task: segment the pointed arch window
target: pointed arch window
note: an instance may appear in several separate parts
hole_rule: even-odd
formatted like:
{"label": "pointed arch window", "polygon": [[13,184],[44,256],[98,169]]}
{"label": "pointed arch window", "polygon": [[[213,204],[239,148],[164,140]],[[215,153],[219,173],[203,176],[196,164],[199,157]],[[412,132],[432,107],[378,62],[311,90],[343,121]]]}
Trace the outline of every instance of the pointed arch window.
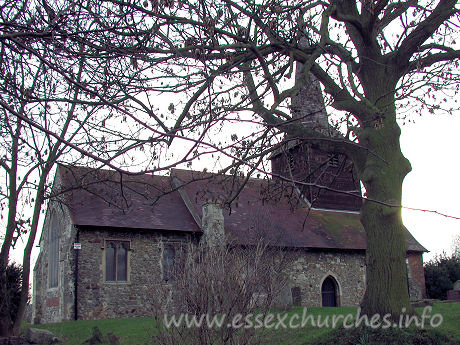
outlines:
{"label": "pointed arch window", "polygon": [[163,253],[163,277],[165,281],[175,280],[174,279],[175,270],[176,258],[176,248],[171,245],[167,245],[169,246],[165,246]]}
{"label": "pointed arch window", "polygon": [[48,271],[49,275],[48,284],[50,288],[57,287],[58,285],[59,258],[59,234],[58,223],[55,215],[53,214],[51,221],[51,225],[49,239],[49,258]]}
{"label": "pointed arch window", "polygon": [[300,287],[293,287],[291,290],[292,298],[294,307],[295,306],[301,306],[302,302],[302,298],[301,291]]}
{"label": "pointed arch window", "polygon": [[177,275],[182,273],[184,269],[185,265],[186,249],[184,243],[176,242],[164,242],[162,266],[163,270],[163,278],[166,282],[175,280]]}

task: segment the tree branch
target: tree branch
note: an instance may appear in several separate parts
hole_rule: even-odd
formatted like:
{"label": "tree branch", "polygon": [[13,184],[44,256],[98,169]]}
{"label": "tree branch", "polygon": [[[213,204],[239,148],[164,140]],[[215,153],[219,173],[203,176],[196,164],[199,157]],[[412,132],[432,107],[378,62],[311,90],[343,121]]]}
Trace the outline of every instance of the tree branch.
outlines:
{"label": "tree branch", "polygon": [[421,45],[434,34],[439,27],[449,18],[458,11],[454,8],[458,0],[441,0],[431,14],[414,29],[402,42],[399,48],[396,52],[395,59],[395,65],[398,66],[399,74],[401,75],[405,73],[410,62],[410,58],[419,50]]}
{"label": "tree branch", "polygon": [[411,61],[408,68],[408,71],[416,70],[427,67],[431,66],[436,63],[446,61],[451,61],[455,59],[459,59],[460,57],[460,50],[454,50],[443,53],[439,53],[431,55],[428,55],[427,57],[415,60],[416,61]]}
{"label": "tree branch", "polygon": [[257,93],[257,89],[254,81],[249,69],[245,69],[243,72],[245,76],[245,82],[249,92],[249,96],[253,105],[252,111],[260,116],[268,126],[275,127],[286,133],[292,138],[296,138],[317,144],[325,150],[333,152],[342,153],[348,156],[356,155],[359,152],[365,152],[365,149],[361,148],[359,144],[354,143],[344,138],[333,138],[313,129],[300,125],[296,118],[286,121],[274,116],[272,111],[264,107],[259,95]]}
{"label": "tree branch", "polygon": [[390,4],[385,10],[384,16],[379,20],[376,21],[374,31],[374,35],[377,35],[387,26],[394,20],[404,13],[409,8],[417,4],[418,0],[409,0],[405,2],[399,2]]}

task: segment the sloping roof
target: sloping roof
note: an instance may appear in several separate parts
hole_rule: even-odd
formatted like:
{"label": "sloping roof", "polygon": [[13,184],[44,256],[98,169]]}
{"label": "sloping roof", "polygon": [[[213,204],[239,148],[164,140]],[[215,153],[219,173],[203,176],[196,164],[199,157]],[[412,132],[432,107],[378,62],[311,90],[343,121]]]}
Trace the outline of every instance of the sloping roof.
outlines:
{"label": "sloping roof", "polygon": [[68,167],[60,165],[58,169],[62,191],[69,190],[65,198],[74,224],[79,225],[98,226],[120,228],[129,228],[194,232],[201,231],[184,204],[178,192],[172,189],[169,176],[139,175],[122,175],[118,172],[106,170],[94,170],[82,167]]}
{"label": "sloping roof", "polygon": [[[306,208],[301,207],[301,201],[292,200],[296,195],[289,197],[285,195],[280,196],[269,190],[275,188],[269,181],[250,179],[229,208],[223,210],[225,229],[230,238],[237,243],[245,245],[255,244],[261,237],[269,242],[280,246],[295,247],[349,249],[365,249],[366,245],[364,230],[360,225],[357,215],[345,213],[335,213],[312,210],[308,212]],[[202,205],[211,199],[223,201],[234,195],[240,187],[238,182],[227,176],[219,176],[184,170],[173,170],[172,174],[180,180],[192,203],[195,211],[201,219]],[[340,230],[333,227],[332,222],[345,225]]]}
{"label": "sloping roof", "polygon": [[[249,179],[230,206],[223,211],[225,230],[232,240],[239,244],[246,245],[255,244],[259,239],[263,238],[273,244],[281,246],[304,248],[352,250],[366,250],[366,237],[364,229],[361,224],[359,214],[355,213],[308,209],[299,198],[297,194],[276,190],[277,185],[270,180]],[[242,179],[236,179],[232,177],[187,170],[173,169],[171,175],[181,182],[181,188],[185,190],[193,207],[193,211],[201,218],[202,204],[211,201],[224,201],[234,196],[241,187]],[[407,230],[405,233],[409,251],[427,251],[413,237]]]}
{"label": "sloping roof", "polygon": [[[121,175],[117,172],[105,170],[93,170],[81,167],[68,167],[60,166],[58,170],[62,183],[62,188],[69,191],[66,198],[74,224],[100,227],[129,228],[192,232],[200,232],[200,224],[202,205],[212,200],[222,202],[225,206],[223,211],[225,231],[234,243],[244,245],[256,244],[262,237],[273,245],[298,248],[350,250],[365,250],[366,246],[365,232],[360,222],[358,214],[307,209],[298,195],[279,188],[272,180],[250,179],[244,184],[242,178],[186,170],[172,169],[171,176],[143,175]],[[427,251],[411,235],[407,232],[408,251]]]}

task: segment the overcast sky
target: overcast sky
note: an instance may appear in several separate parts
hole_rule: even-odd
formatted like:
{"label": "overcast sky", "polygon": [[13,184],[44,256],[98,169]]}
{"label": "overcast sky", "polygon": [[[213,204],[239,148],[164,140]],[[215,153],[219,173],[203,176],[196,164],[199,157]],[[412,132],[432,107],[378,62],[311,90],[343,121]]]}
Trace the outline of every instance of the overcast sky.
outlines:
{"label": "overcast sky", "polygon": [[[454,216],[460,217],[460,158],[459,154],[460,144],[460,114],[458,110],[453,116],[441,115],[427,115],[415,119],[415,124],[411,123],[402,127],[401,145],[403,153],[410,161],[412,165],[412,172],[406,177],[403,187],[403,206],[434,210]],[[452,239],[455,234],[460,234],[460,220],[446,218],[438,215],[415,211],[403,210],[403,219],[406,226],[418,241],[431,252],[424,255],[425,261],[445,251],[449,254],[452,250]]]}

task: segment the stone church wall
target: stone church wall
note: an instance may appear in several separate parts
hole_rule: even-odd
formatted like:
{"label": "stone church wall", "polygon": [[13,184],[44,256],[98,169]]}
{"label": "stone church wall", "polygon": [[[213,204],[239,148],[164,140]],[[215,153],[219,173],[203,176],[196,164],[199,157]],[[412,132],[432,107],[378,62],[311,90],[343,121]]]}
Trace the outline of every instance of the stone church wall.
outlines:
{"label": "stone church wall", "polygon": [[[80,240],[82,247],[79,258],[78,297],[78,314],[80,319],[98,319],[103,318],[149,316],[153,314],[153,308],[164,307],[158,305],[158,293],[165,293],[160,284],[164,285],[162,269],[162,256],[164,244],[170,242],[181,242],[185,243],[189,240],[182,237],[165,236],[155,232],[139,232],[101,231],[89,230],[80,232]],[[290,287],[300,286],[303,306],[321,305],[321,282],[329,275],[335,278],[339,286],[339,305],[357,305],[361,301],[365,285],[364,253],[335,253],[300,251],[287,252],[289,263],[287,272],[290,277]],[[128,259],[128,282],[106,282],[104,278],[104,243],[106,239],[130,241],[130,249]],[[169,297],[165,295],[164,304],[170,303]]]}
{"label": "stone church wall", "polygon": [[[142,237],[119,232],[113,233],[106,231],[85,231],[80,234],[82,246],[79,259],[78,293],[79,297],[78,310],[79,318],[86,319],[93,319],[113,317],[117,315],[121,317],[126,316],[138,316],[146,314],[147,302],[150,293],[149,288],[150,282],[155,279],[160,279],[160,272],[159,263],[161,247],[157,237],[146,234]],[[130,242],[130,250],[128,254],[128,282],[106,282],[104,278],[105,263],[104,258],[104,241],[107,239],[125,240]]]}
{"label": "stone church wall", "polygon": [[[34,323],[47,323],[73,319],[74,306],[74,257],[73,242],[75,231],[67,208],[61,203],[53,202],[48,206],[47,215],[43,228],[40,243],[40,253],[34,268],[33,319]],[[51,223],[55,216],[59,230],[58,239],[58,282],[57,287],[50,287],[49,282],[49,262],[50,236]]]}
{"label": "stone church wall", "polygon": [[[173,303],[170,292],[172,285],[163,280],[163,252],[166,245],[177,245],[190,242],[190,237],[184,234],[170,235],[166,232],[152,231],[79,228],[78,233],[81,248],[78,252],[78,274],[77,285],[78,307],[78,319],[94,319],[124,317],[150,316],[159,308],[167,310]],[[286,272],[289,277],[288,296],[292,290],[300,291],[300,304],[304,306],[320,306],[322,299],[321,287],[324,280],[329,276],[333,278],[337,286],[337,305],[342,306],[351,306],[360,304],[365,290],[365,251],[309,250],[285,250],[287,265]],[[34,321],[40,323],[73,320],[75,316],[74,300],[75,296],[75,250],[72,246],[76,239],[77,230],[72,224],[66,208],[51,204],[48,212],[59,219],[59,261],[58,288],[48,288],[48,268],[50,216],[46,220],[41,241],[41,252],[34,271]],[[107,282],[105,278],[105,254],[106,240],[129,242],[127,277],[127,281]],[[408,271],[411,296],[424,296],[424,280],[421,254],[413,253],[408,256]],[[293,298],[286,299],[291,303]]]}
{"label": "stone church wall", "polygon": [[[165,236],[157,232],[137,231],[128,232],[111,230],[98,231],[94,230],[80,230],[79,241],[82,247],[79,252],[78,267],[78,319],[99,319],[104,318],[148,316],[153,314],[155,308],[163,307],[170,302],[167,295],[163,299],[164,305],[158,306],[158,296],[168,285],[163,281],[162,264],[162,256],[165,243],[177,243],[189,241],[183,236]],[[286,253],[288,262],[289,288],[300,287],[303,306],[321,305],[321,283],[328,276],[332,276],[338,282],[339,305],[358,305],[364,292],[364,255],[360,253],[331,253],[320,251],[316,252],[297,250]],[[74,319],[74,294],[75,288],[73,284],[74,250],[70,245],[61,245],[60,257],[70,261],[60,269],[58,288],[47,289],[47,264],[45,259],[47,255],[47,249],[44,245],[35,275],[36,292],[35,303],[35,321],[42,323]],[[105,282],[104,240],[118,240],[131,242],[128,257],[128,280],[124,282]],[[72,284],[64,284],[71,279]],[[45,235],[42,241],[47,241]]]}
{"label": "stone church wall", "polygon": [[[151,231],[136,231],[132,230],[128,232],[112,230],[99,231],[93,230],[80,231],[80,240],[82,247],[79,256],[78,294],[78,319],[94,319],[122,317],[152,316],[156,308],[163,307],[170,302],[167,295],[163,296],[162,305],[158,305],[159,295],[167,291],[169,286],[163,279],[162,261],[163,251],[165,244],[175,244],[186,243],[190,239],[186,236],[169,236]],[[128,253],[128,281],[110,282],[105,281],[105,244],[106,240],[128,241],[130,249]]]}
{"label": "stone church wall", "polygon": [[[158,293],[164,293],[165,282],[163,280],[162,265],[162,254],[165,243],[172,242],[176,243],[189,241],[182,237],[165,236],[155,232],[136,232],[80,230],[80,242],[82,246],[79,256],[78,295],[78,313],[79,319],[98,319],[103,318],[148,316],[153,314],[154,308],[165,307],[158,305]],[[321,282],[328,276],[332,276],[337,281],[339,288],[339,305],[357,305],[361,300],[364,290],[364,253],[335,253],[300,251],[287,252],[289,263],[287,272],[290,277],[290,288],[298,286],[301,290],[302,306],[321,305]],[[105,263],[104,256],[104,243],[106,239],[127,241],[131,244],[128,259],[128,282],[106,282],[104,278]],[[170,303],[169,296],[164,296],[164,304]]]}

